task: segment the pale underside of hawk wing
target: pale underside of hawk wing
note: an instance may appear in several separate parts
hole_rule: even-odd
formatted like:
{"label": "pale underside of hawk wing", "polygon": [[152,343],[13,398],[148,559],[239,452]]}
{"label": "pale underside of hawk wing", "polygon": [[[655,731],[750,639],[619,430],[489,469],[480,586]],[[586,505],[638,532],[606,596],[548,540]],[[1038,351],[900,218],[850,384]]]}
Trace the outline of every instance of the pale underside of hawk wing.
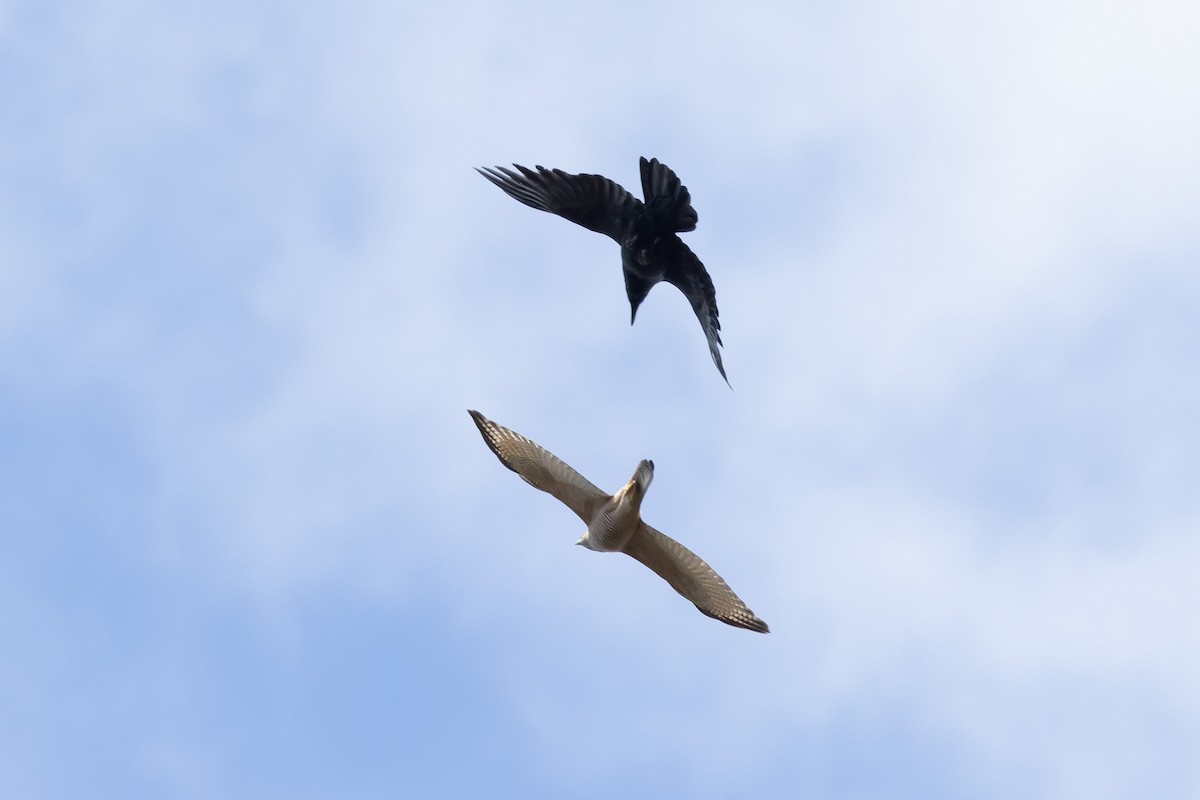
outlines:
{"label": "pale underside of hawk wing", "polygon": [[629,224],[643,206],[641,202],[618,184],[600,175],[567,173],[559,169],[549,169],[538,165],[536,171],[514,163],[515,171],[504,167],[476,168],[482,175],[515,199],[531,207],[561,216],[593,231],[605,234],[622,244]]}
{"label": "pale underside of hawk wing", "polygon": [[556,456],[533,441],[488,419],[477,411],[468,410],[488,445],[502,463],[534,487],[550,494],[565,504],[587,524],[591,522],[597,511],[611,496],[601,490]]}
{"label": "pale underside of hawk wing", "polygon": [[704,614],[730,625],[762,633],[770,632],[767,623],[757,617],[710,566],[686,547],[643,522],[623,550],[665,579],[677,592],[690,601]]}

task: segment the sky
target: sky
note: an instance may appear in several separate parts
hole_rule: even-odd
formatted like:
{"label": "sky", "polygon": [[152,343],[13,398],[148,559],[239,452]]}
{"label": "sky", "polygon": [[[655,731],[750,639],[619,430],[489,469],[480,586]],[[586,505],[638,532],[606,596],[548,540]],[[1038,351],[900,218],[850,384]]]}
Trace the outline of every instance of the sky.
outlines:
{"label": "sky", "polygon": [[[1181,3],[1052,2],[910,3],[551,3],[18,2],[0,3],[0,789],[5,798],[392,798],[429,797],[1200,798],[1200,490],[1200,269],[1200,12]],[[685,237],[716,283],[731,391],[716,373],[691,308],[670,285],[653,289],[632,326],[611,240],[511,201],[472,168],[516,163],[603,174],[638,193],[638,157],[659,157],[689,187],[700,225]],[[499,465],[466,415],[469,407],[537,441],[611,491],[646,457],[657,465],[643,516],[709,561],[773,631],[763,637],[709,620],[633,559],[576,549],[580,520]]]}

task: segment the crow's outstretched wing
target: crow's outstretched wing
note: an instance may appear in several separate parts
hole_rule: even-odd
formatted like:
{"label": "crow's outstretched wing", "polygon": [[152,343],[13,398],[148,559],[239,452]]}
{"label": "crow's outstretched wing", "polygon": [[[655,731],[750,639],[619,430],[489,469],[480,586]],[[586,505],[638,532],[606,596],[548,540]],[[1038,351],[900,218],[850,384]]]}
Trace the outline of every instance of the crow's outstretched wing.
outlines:
{"label": "crow's outstretched wing", "polygon": [[515,170],[502,167],[476,169],[485,177],[515,199],[531,207],[558,215],[596,232],[603,233],[622,245],[630,224],[644,204],[618,184],[600,175],[567,173],[561,170],[537,166],[536,171],[520,165],[514,165]]}
{"label": "crow's outstretched wing", "polygon": [[718,316],[714,285],[702,262],[685,244],[680,241],[678,248],[673,248],[664,266],[663,279],[678,288],[688,300],[701,325],[707,340],[712,358],[721,375],[728,383],[719,348],[723,344],[719,332],[721,327]]}

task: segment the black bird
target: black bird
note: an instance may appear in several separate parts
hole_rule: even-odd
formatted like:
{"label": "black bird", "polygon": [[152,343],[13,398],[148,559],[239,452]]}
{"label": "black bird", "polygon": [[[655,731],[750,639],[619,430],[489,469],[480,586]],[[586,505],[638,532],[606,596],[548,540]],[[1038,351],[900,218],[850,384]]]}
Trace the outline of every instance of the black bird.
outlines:
{"label": "black bird", "polygon": [[481,174],[513,198],[533,208],[554,213],[591,230],[608,235],[620,245],[626,289],[631,308],[631,324],[635,321],[637,309],[655,284],[664,280],[678,288],[688,299],[704,331],[714,363],[728,384],[720,354],[720,325],[712,280],[701,262],[676,233],[695,230],[698,219],[687,189],[670,168],[655,159],[640,158],[641,183],[645,202],[638,200],[620,185],[600,175],[570,173],[537,165],[536,171],[514,163],[515,171],[504,167],[476,168]]}

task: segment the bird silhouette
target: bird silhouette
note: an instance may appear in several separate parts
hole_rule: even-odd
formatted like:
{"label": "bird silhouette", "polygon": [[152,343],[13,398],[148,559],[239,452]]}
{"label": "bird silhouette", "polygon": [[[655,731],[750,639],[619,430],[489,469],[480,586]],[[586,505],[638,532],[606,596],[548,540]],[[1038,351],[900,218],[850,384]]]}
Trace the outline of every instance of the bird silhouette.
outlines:
{"label": "bird silhouette", "polygon": [[728,385],[719,348],[722,344],[714,286],[703,264],[676,233],[694,230],[699,217],[691,204],[689,192],[670,168],[655,159],[639,159],[644,203],[618,184],[600,175],[571,173],[538,165],[535,171],[514,163],[515,171],[504,167],[476,168],[484,177],[525,205],[558,215],[615,240],[621,247],[622,266],[633,325],[638,308],[656,282],[665,281],[677,287],[689,301],[706,336],[713,361]]}
{"label": "bird silhouette", "polygon": [[653,461],[641,460],[631,480],[613,495],[605,493],[560,459],[533,441],[488,419],[476,410],[468,411],[489,447],[503,464],[533,486],[552,495],[566,505],[588,525],[578,544],[599,552],[624,552],[654,571],[704,614],[727,624],[757,632],[769,633],[768,625],[754,614],[711,567],[687,548],[645,523],[640,516],[640,506],[653,477]]}

